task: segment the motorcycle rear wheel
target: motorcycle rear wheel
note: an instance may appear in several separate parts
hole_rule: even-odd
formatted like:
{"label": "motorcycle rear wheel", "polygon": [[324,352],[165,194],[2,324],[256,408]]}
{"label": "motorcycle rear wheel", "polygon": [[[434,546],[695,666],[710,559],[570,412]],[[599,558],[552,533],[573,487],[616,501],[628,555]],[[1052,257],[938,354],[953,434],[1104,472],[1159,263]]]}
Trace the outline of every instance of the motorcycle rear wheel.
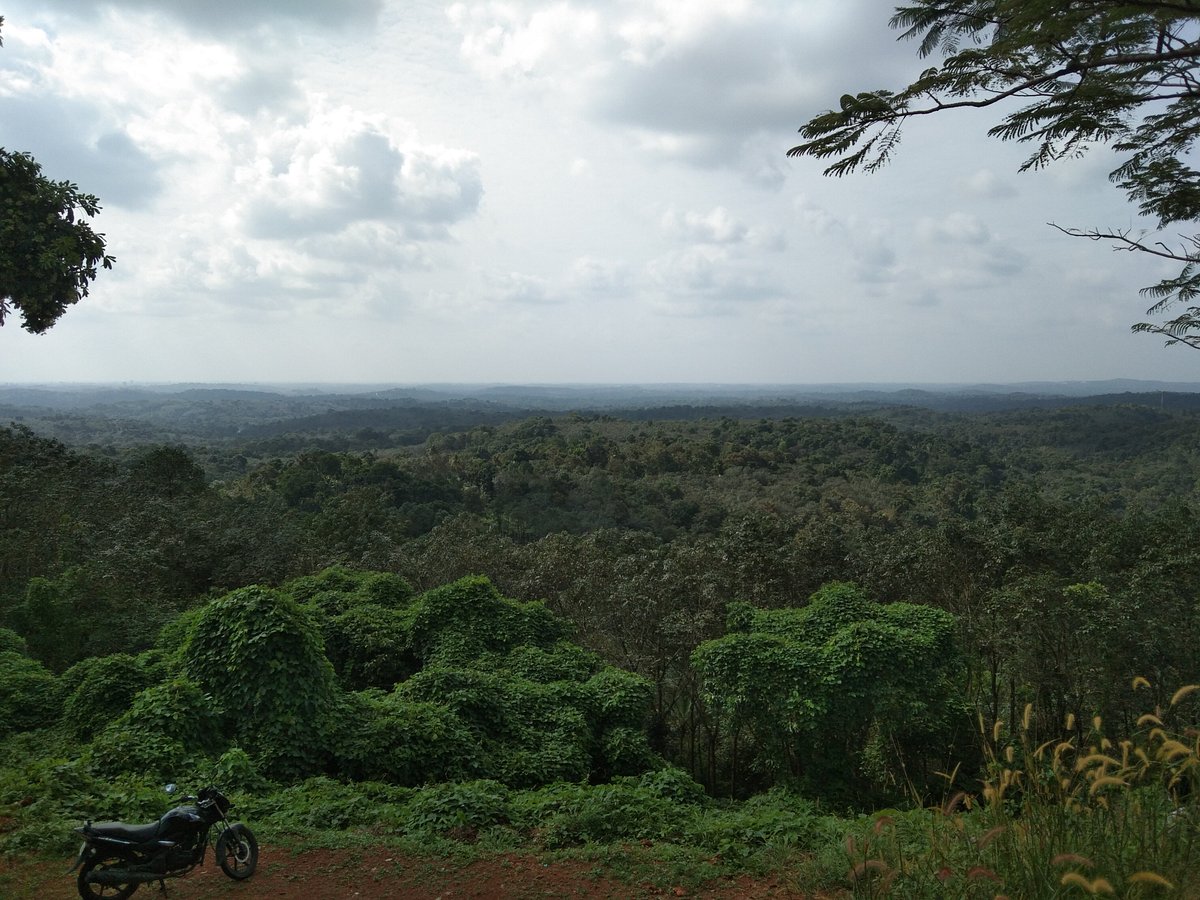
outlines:
{"label": "motorcycle rear wheel", "polygon": [[232,826],[223,831],[217,841],[215,851],[218,863],[223,872],[229,877],[236,880],[245,880],[255,873],[258,859],[258,845],[255,837],[248,827],[240,823]]}
{"label": "motorcycle rear wheel", "polygon": [[77,879],[77,886],[80,897],[84,900],[122,900],[131,896],[139,886],[137,882],[120,885],[103,885],[86,881],[88,875],[94,870],[99,871],[128,864],[114,857],[108,858],[93,858],[83,864]]}

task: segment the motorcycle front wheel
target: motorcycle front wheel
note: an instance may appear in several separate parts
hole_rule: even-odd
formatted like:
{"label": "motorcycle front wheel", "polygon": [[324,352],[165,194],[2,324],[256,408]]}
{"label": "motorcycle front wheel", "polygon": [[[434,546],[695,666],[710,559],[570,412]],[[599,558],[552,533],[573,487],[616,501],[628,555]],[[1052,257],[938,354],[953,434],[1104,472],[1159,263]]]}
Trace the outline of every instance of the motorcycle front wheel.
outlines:
{"label": "motorcycle front wheel", "polygon": [[77,879],[77,886],[80,897],[84,900],[122,900],[131,896],[138,889],[138,882],[118,885],[99,884],[87,881],[87,877],[94,871],[101,872],[107,869],[128,865],[115,857],[105,858],[93,858],[83,864]]}
{"label": "motorcycle front wheel", "polygon": [[217,840],[215,852],[219,866],[228,877],[237,880],[244,880],[254,874],[258,859],[258,845],[253,833],[246,826],[239,823],[232,826],[223,831]]}

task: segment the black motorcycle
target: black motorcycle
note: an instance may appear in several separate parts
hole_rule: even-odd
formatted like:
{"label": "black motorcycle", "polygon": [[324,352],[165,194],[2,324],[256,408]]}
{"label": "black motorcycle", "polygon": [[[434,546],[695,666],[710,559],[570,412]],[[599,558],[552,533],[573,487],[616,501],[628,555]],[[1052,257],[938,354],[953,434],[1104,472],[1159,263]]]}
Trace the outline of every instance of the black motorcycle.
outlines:
{"label": "black motorcycle", "polygon": [[[79,868],[77,883],[79,894],[84,900],[128,898],[140,884],[157,881],[165,891],[165,878],[181,877],[203,861],[212,833],[216,860],[226,875],[237,880],[249,878],[256,869],[258,857],[257,841],[250,829],[227,818],[231,803],[217,788],[210,786],[201,790],[197,797],[183,796],[184,804],[171,809],[156,822],[143,825],[132,825],[116,822],[88,822],[76,831],[83,836],[84,842],[72,870]],[[168,784],[167,793],[173,793],[176,786]]]}

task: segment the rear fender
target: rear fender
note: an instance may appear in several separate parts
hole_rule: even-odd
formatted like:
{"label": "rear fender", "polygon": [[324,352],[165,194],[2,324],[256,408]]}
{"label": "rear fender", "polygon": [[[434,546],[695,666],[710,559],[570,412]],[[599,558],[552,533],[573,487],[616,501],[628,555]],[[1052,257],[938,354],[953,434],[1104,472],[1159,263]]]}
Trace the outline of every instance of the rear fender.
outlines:
{"label": "rear fender", "polygon": [[78,869],[93,851],[93,845],[88,841],[84,841],[79,850],[78,855],[74,863],[68,871],[73,872]]}

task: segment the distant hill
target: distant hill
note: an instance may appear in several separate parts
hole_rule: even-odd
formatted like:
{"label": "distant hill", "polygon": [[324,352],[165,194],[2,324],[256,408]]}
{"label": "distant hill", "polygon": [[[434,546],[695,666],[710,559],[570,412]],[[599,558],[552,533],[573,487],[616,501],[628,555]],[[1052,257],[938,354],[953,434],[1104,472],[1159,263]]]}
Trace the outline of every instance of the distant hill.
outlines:
{"label": "distant hill", "polygon": [[273,438],[285,435],[346,433],[366,429],[404,433],[405,444],[436,431],[460,430],[542,414],[589,413],[643,420],[680,420],[723,417],[750,419],[863,414],[878,410],[927,410],[940,413],[982,413],[1089,406],[1140,406],[1173,413],[1200,410],[1200,384],[1114,380],[1099,382],[1035,382],[1020,384],[923,385],[849,384],[827,385],[443,385],[0,385],[0,424],[16,421],[72,444],[178,442],[186,443]]}

